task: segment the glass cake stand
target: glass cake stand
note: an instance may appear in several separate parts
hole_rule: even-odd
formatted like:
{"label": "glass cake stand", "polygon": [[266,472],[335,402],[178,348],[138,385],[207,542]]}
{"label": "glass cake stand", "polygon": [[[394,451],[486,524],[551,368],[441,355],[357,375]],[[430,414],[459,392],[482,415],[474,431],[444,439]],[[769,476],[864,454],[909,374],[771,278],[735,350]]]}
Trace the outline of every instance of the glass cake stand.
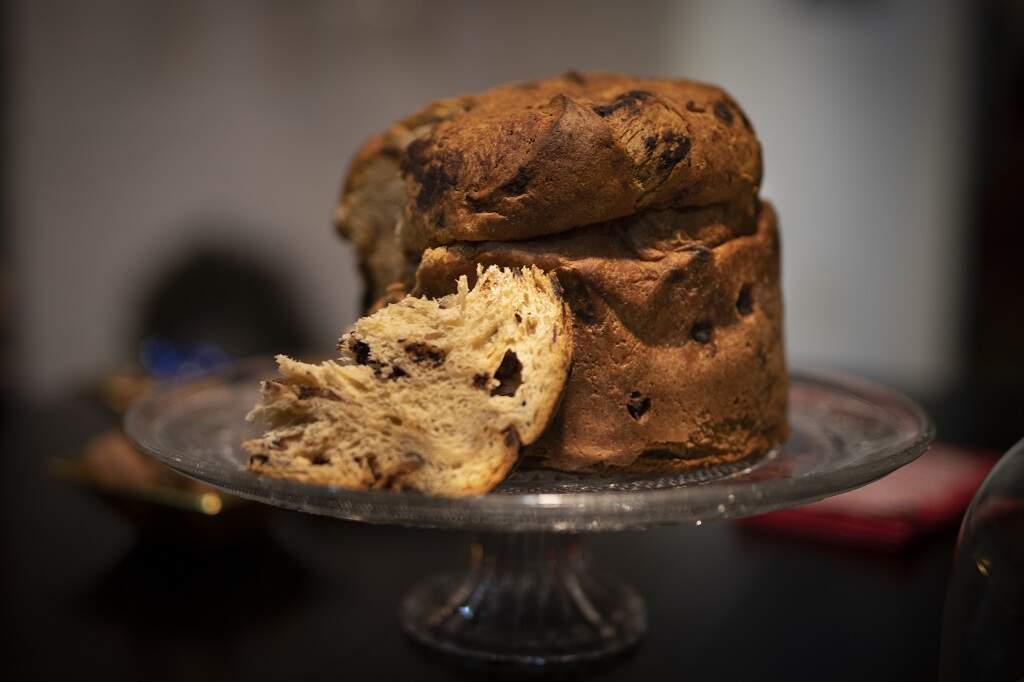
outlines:
{"label": "glass cake stand", "polygon": [[247,457],[239,443],[258,434],[259,426],[243,420],[256,401],[259,381],[276,373],[270,361],[247,361],[215,374],[169,384],[136,403],[126,416],[126,431],[140,448],[177,471],[242,497],[295,510],[365,522],[477,531],[466,569],[429,578],[406,595],[400,606],[400,624],[413,639],[436,650],[477,660],[533,666],[583,661],[617,653],[637,642],[647,628],[644,601],[629,586],[590,567],[582,541],[585,532],[622,530],[741,517],[804,504],[866,484],[917,458],[929,445],[935,431],[929,417],[912,401],[878,385],[840,375],[792,373],[790,380],[790,438],[784,445],[757,461],[666,476],[632,476],[621,474],[570,474],[531,467],[525,461],[492,493],[476,498],[447,499],[411,493],[361,492],[256,476],[246,469]]}

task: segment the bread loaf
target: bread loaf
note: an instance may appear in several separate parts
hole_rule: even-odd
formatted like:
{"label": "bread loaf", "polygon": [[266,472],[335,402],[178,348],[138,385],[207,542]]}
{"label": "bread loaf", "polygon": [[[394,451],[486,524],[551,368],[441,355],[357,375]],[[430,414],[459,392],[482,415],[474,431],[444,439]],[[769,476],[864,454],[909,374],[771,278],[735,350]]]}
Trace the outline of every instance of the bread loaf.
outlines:
{"label": "bread loaf", "polygon": [[571,318],[554,282],[536,268],[504,269],[474,269],[474,288],[461,276],[452,294],[436,299],[408,297],[358,321],[339,343],[340,359],[313,365],[278,357],[281,378],[264,382],[259,403],[249,416],[265,420],[267,434],[243,444],[250,455],[249,468],[260,474],[356,489],[413,489],[430,494],[456,496],[483,494],[499,483],[517,461],[520,445],[532,443],[542,434],[556,408],[568,374],[572,348]]}

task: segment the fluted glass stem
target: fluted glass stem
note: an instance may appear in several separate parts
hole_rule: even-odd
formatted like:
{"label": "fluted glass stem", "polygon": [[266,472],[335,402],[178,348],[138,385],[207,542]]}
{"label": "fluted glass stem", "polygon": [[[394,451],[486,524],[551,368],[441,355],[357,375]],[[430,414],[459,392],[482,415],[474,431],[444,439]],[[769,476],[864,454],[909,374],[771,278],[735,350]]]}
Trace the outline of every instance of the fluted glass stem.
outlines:
{"label": "fluted glass stem", "polygon": [[553,534],[477,534],[469,549],[469,566],[465,572],[434,577],[417,588],[404,601],[401,615],[404,628],[413,638],[432,647],[463,656],[522,664],[541,664],[589,659],[614,653],[636,642],[646,627],[643,603],[629,587],[591,572],[581,536]]}

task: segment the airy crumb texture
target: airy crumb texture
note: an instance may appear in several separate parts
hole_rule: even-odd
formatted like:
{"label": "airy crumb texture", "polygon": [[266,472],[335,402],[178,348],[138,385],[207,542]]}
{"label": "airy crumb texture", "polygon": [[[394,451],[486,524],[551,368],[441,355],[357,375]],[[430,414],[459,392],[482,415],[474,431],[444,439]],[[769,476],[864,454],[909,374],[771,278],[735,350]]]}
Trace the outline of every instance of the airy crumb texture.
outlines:
{"label": "airy crumb texture", "polygon": [[571,316],[556,282],[535,267],[508,269],[480,267],[472,290],[465,276],[459,278],[456,293],[437,299],[408,297],[356,322],[339,342],[340,359],[313,365],[278,356],[281,379],[264,381],[260,400],[248,419],[262,417],[268,430],[263,437],[245,442],[251,470],[266,475],[357,489],[414,489],[428,494],[458,496],[484,494],[502,481],[517,460],[520,446],[534,442],[542,433],[556,409],[569,369],[572,352]]}

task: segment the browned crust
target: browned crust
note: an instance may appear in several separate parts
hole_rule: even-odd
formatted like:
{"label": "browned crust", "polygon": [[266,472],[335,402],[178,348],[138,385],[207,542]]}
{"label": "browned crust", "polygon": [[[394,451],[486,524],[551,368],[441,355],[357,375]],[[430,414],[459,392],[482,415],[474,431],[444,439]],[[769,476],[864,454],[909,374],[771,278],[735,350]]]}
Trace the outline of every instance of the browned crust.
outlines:
{"label": "browned crust", "polygon": [[741,109],[730,96],[718,87],[690,81],[637,78],[612,74],[592,73],[504,86],[459,100],[462,111],[424,130],[402,150],[401,165],[410,198],[405,219],[415,226],[424,243],[434,245],[465,241],[526,239],[617,218],[653,208],[684,208],[733,201],[757,194],[762,172],[760,145]]}
{"label": "browned crust", "polygon": [[[428,250],[419,269],[416,292],[434,295],[446,292],[457,275],[471,275],[477,262],[511,266],[532,263],[556,273],[574,317],[574,365],[559,410],[543,437],[526,451],[562,469],[587,468],[595,465],[652,467],[655,458],[659,469],[685,468],[735,460],[766,452],[785,440],[787,388],[782,329],[782,304],[779,283],[779,246],[775,213],[768,204],[761,204],[756,230],[712,245],[683,239],[654,261],[637,259],[633,250],[610,236],[622,226],[612,223],[537,241],[461,244]],[[674,453],[678,458],[642,456]]]}
{"label": "browned crust", "polygon": [[[396,223],[405,206],[404,185],[400,176],[400,159],[407,145],[419,135],[463,111],[460,98],[436,102],[391,126],[385,132],[370,137],[355,154],[345,178],[333,221],[338,233],[353,244],[364,285],[363,310],[367,310],[386,293],[389,286],[397,282],[411,284],[419,255],[417,251],[403,248],[396,233]],[[391,185],[397,185],[397,192]]]}
{"label": "browned crust", "polygon": [[[612,74],[572,72],[549,79],[501,86],[479,94],[439,100],[370,138],[355,155],[344,183],[334,221],[340,234],[353,242],[366,287],[364,310],[383,295],[386,287],[396,281],[410,285],[420,255],[427,246],[463,241],[527,239],[650,210],[750,201],[756,194],[761,178],[761,148],[746,117],[734,100],[718,87],[690,81],[640,78]],[[392,192],[382,189],[381,176],[391,172],[396,180],[404,173],[404,194],[395,198],[397,214],[405,213],[401,235],[396,235],[397,219],[377,217],[367,204],[389,202]]]}

